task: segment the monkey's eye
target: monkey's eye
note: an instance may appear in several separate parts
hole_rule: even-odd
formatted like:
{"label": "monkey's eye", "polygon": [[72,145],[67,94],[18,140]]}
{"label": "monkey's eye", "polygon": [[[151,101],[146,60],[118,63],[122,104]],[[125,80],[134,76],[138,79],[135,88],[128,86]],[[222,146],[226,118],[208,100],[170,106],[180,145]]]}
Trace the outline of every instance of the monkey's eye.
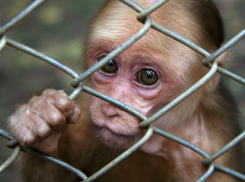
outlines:
{"label": "monkey's eye", "polygon": [[[117,65],[115,60],[111,60],[103,66],[100,70],[106,73],[116,73],[118,69]],[[106,56],[102,56],[98,58],[97,62],[98,62],[104,58]]]}
{"label": "monkey's eye", "polygon": [[148,69],[143,69],[139,71],[136,76],[137,76],[137,81],[141,84],[150,86],[151,85],[155,84],[158,80],[158,76],[155,71]]}

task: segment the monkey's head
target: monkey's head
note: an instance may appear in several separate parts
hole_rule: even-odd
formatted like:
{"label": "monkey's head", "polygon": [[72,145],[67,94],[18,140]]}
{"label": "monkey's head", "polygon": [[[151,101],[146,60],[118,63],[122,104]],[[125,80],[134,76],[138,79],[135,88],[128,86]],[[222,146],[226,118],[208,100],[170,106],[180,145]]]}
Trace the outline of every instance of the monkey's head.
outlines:
{"label": "monkey's head", "polygon": [[[97,90],[134,108],[145,115],[149,116],[156,112],[198,81],[203,76],[207,73],[208,69],[203,67],[201,63],[202,56],[178,42],[152,29],[146,35],[122,53],[112,60],[92,76],[93,87]],[[169,29],[190,40],[210,52],[215,51],[223,41],[223,28],[219,13],[214,4],[208,0],[171,0],[152,14],[151,17],[153,21]],[[116,0],[109,0],[101,9],[91,25],[87,39],[87,46],[86,51],[88,66],[92,66],[131,37],[144,26],[136,20],[137,13],[126,5]],[[122,147],[126,147],[142,137],[145,131],[139,128],[140,120],[117,107],[107,102],[93,96],[90,109],[92,122],[97,130],[102,141],[107,145],[113,147],[117,146]],[[197,91],[190,97],[160,118],[160,119],[153,124],[165,130],[170,131],[183,122],[198,109],[198,106],[205,92],[211,92],[216,86],[218,82],[218,75],[213,80]],[[145,9],[151,5],[152,1],[148,0],[137,0],[136,2]]]}

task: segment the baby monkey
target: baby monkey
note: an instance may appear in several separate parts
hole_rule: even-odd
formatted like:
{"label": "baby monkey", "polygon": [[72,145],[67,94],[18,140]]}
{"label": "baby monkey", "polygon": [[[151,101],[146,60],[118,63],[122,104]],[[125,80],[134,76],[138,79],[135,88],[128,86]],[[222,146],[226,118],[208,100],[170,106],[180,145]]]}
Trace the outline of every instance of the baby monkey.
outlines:
{"label": "baby monkey", "polygon": [[[9,120],[13,133],[23,145],[35,148],[44,153],[60,159],[81,170],[90,176],[140,139],[147,132],[139,127],[140,120],[117,107],[96,97],[91,97],[84,92],[74,103],[64,92],[47,89],[37,96],[32,97],[28,102],[20,106]],[[95,73],[87,83],[95,89],[134,108],[148,117],[155,113],[193,85],[210,70],[202,66],[203,57],[189,48],[174,40],[154,30],[150,29],[142,38]],[[237,108],[227,89],[220,82],[220,76],[218,72],[213,78],[193,94],[160,118],[152,125],[177,136],[199,147],[211,155],[219,150],[240,133],[237,116]],[[154,134],[148,142],[122,162],[100,177],[95,181],[138,182],[189,182],[198,180],[208,169],[202,165],[203,157],[181,145],[163,137]],[[218,10],[212,0],[171,0],[151,14],[152,21],[161,25],[188,39],[211,53],[218,49],[224,41],[223,24]],[[86,39],[84,51],[86,57],[84,67],[88,69],[126,41],[144,26],[136,20],[137,12],[117,0],[107,0],[90,25]],[[21,170],[24,181],[31,181],[73,182],[81,180],[76,175],[57,165],[30,155],[23,152],[20,159]],[[242,149],[238,147],[231,150],[215,161],[217,163],[238,171],[242,169]],[[233,177],[216,170],[206,181],[212,182],[239,181]],[[157,0],[135,0],[135,2],[144,8],[151,6]],[[227,52],[216,59],[219,66],[223,66]]]}

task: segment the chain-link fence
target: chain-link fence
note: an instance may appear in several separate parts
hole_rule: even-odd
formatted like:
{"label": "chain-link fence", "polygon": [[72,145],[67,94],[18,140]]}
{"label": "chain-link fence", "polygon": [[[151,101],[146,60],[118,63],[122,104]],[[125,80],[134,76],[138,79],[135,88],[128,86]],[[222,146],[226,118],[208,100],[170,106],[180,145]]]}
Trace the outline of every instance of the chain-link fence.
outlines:
{"label": "chain-link fence", "polygon": [[[10,134],[5,131],[0,129],[0,135],[8,140],[7,145],[10,148],[14,148],[13,153],[4,163],[0,165],[0,174],[15,161],[21,151],[23,151],[50,161],[67,169],[79,176],[82,180],[91,181],[97,178],[126,158],[151,138],[152,134],[155,133],[174,141],[190,149],[205,158],[204,163],[209,164],[207,171],[198,181],[203,181],[209,177],[215,170],[218,170],[236,177],[245,181],[245,175],[241,174],[237,172],[215,163],[213,161],[222,155],[245,137],[245,132],[242,133],[215,154],[211,156],[204,151],[190,143],[178,137],[152,126],[152,123],[202,86],[217,72],[218,72],[230,78],[243,85],[245,85],[245,79],[242,78],[227,70],[217,66],[217,64],[214,60],[220,55],[230,48],[242,38],[245,34],[245,30],[242,31],[235,36],[222,47],[211,55],[206,51],[188,40],[152,21],[149,15],[158,8],[164,5],[168,0],[159,0],[152,6],[145,10],[133,2],[128,0],[119,0],[124,3],[139,13],[137,17],[140,20],[146,20],[142,22],[144,25],[142,29],[118,48],[113,51],[91,68],[80,75],[73,70],[50,57],[18,42],[7,38],[6,33],[15,25],[47,0],[36,0],[14,18],[4,25],[0,26],[0,53],[7,45],[31,55],[52,65],[69,75],[74,79],[71,84],[71,85],[77,89],[70,95],[70,99],[74,99],[83,91],[107,101],[126,111],[142,120],[140,124],[141,127],[148,128],[145,136],[134,145],[107,165],[93,175],[88,177],[81,171],[57,159],[44,155],[20,145],[18,143]],[[152,116],[148,118],[134,109],[118,101],[96,91],[82,84],[82,82],[109,61],[132,45],[143,36],[145,35],[150,28],[154,29],[180,42],[195,51],[204,56],[206,58],[202,61],[203,66],[209,67],[210,71],[200,80],[185,92],[179,96],[166,106]]]}

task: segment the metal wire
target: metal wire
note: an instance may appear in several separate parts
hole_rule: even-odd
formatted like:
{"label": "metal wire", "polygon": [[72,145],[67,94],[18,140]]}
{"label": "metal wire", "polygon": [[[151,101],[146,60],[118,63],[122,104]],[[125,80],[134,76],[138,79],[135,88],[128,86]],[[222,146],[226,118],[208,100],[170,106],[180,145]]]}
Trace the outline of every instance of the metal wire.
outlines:
{"label": "metal wire", "polygon": [[[245,136],[245,132],[242,133],[234,139],[212,156],[196,146],[178,137],[153,126],[151,124],[182,101],[189,96],[199,88],[203,86],[216,72],[218,72],[244,85],[245,85],[245,79],[227,70],[217,66],[215,59],[231,47],[245,36],[245,29],[235,36],[222,47],[212,54],[208,53],[207,51],[181,36],[156,23],[151,21],[150,14],[165,4],[169,0],[160,0],[145,10],[137,4],[130,0],[119,0],[139,13],[137,17],[138,21],[144,24],[143,28],[127,41],[109,54],[95,65],[79,76],[74,70],[64,65],[58,61],[31,48],[13,40],[7,38],[5,34],[15,25],[22,20],[37,8],[43,4],[46,0],[36,0],[11,20],[0,28],[0,53],[7,44],[12,47],[46,62],[74,78],[71,85],[76,88],[70,97],[73,100],[83,91],[113,104],[141,120],[140,127],[145,128],[148,130],[143,138],[134,145],[94,174],[89,177],[79,170],[57,159],[51,157],[29,148],[20,145],[16,139],[8,133],[0,129],[0,135],[10,141],[6,144],[10,148],[14,148],[14,152],[4,163],[0,165],[0,174],[15,161],[21,150],[54,163],[69,170],[78,176],[83,180],[87,182],[92,181],[100,176],[116,165],[137,150],[141,146],[150,139],[153,133],[169,139],[182,145],[190,149],[204,158],[202,162],[204,166],[208,166],[207,172],[196,181],[200,182],[205,181],[216,170],[223,172],[242,180],[245,181],[245,175],[242,174],[223,166],[217,164],[213,161],[221,156],[230,149],[243,140]],[[191,87],[155,114],[148,118],[133,108],[110,97],[84,85],[82,81],[83,81],[103,66],[109,61],[132,45],[147,33],[150,28],[152,28],[164,34],[185,45],[205,57],[202,63],[205,66],[210,68],[210,71],[201,79]]]}
{"label": "metal wire", "polygon": [[[15,161],[20,153],[20,146],[18,145],[17,144],[14,148],[14,152],[12,154],[0,167],[0,174]],[[0,129],[0,136],[1,136],[9,140],[15,139],[10,135],[10,134],[5,131],[4,131]]]}

